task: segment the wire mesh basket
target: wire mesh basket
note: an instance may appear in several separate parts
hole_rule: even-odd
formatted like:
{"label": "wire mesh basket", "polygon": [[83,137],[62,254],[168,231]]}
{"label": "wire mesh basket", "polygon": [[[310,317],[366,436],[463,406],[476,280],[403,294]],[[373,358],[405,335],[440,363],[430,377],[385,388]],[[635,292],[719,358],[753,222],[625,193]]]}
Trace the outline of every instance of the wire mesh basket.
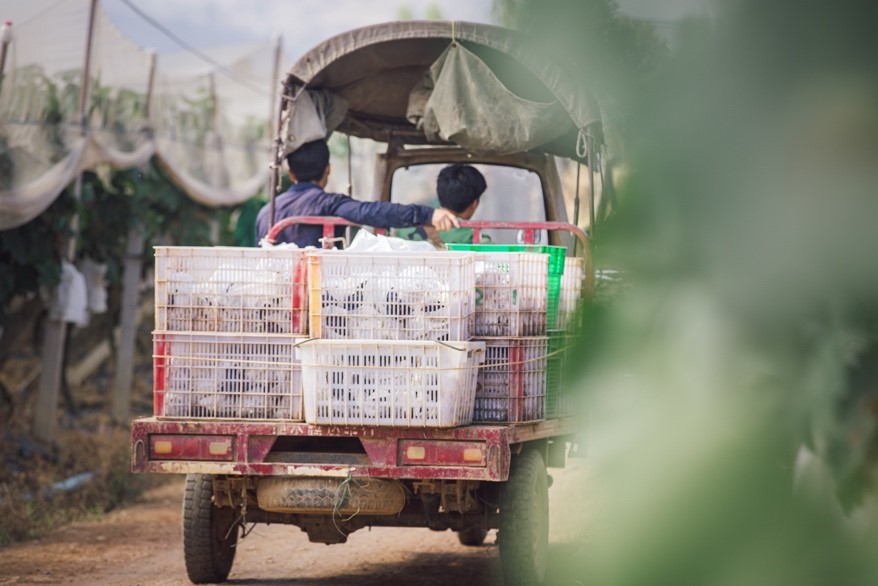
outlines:
{"label": "wire mesh basket", "polygon": [[548,256],[536,253],[489,252],[476,254],[475,271],[476,297],[475,336],[509,337],[520,336],[540,336],[546,333]]}
{"label": "wire mesh basket", "polygon": [[549,355],[547,373],[547,398],[546,403],[547,417],[551,418],[569,415],[574,415],[581,412],[580,397],[573,384],[573,376],[572,372],[576,366],[577,353],[582,351],[581,341],[575,334],[562,330],[549,331]]}
{"label": "wire mesh basket", "polygon": [[472,337],[475,306],[474,275],[474,259],[472,254],[443,252],[410,253],[398,252],[383,254],[341,251],[309,253],[308,264],[310,299],[310,332],[312,337],[328,339],[360,339],[465,341]]}
{"label": "wire mesh basket", "polygon": [[560,294],[558,312],[558,329],[564,330],[568,327],[575,315],[582,291],[582,287],[584,278],[584,259],[580,257],[566,257],[565,262],[564,271],[560,281]]}
{"label": "wire mesh basket", "polygon": [[307,334],[307,265],[305,251],[289,248],[264,249],[227,247],[155,247],[155,329],[159,331],[179,331],[269,334]]}
{"label": "wire mesh basket", "polygon": [[231,334],[154,332],[154,410],[156,416],[190,418],[245,418],[302,420],[302,385],[301,368],[294,358],[294,345],[305,338],[288,336],[264,336],[248,334]]}
{"label": "wire mesh basket", "polygon": [[455,427],[471,423],[478,366],[484,358],[484,344],[473,342],[449,343],[375,340],[367,341],[311,340],[297,348],[302,365],[305,394],[304,401],[306,422],[314,424],[398,426],[403,427]]}
{"label": "wire mesh basket", "polygon": [[520,338],[480,338],[485,344],[485,361],[479,372],[477,385],[473,420],[479,422],[517,422],[541,420],[545,418],[546,409],[548,337]]}

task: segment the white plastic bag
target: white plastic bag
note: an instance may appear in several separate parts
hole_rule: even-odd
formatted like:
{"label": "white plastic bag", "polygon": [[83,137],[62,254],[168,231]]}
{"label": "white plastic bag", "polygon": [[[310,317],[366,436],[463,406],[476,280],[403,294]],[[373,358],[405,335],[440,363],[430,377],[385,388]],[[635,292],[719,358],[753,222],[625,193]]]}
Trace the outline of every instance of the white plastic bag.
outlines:
{"label": "white plastic bag", "polygon": [[430,243],[426,241],[413,241],[400,238],[374,234],[366,230],[360,230],[354,238],[347,250],[357,252],[435,252],[434,246]]}
{"label": "white plastic bag", "polygon": [[69,261],[63,260],[61,280],[49,311],[49,315],[51,319],[72,323],[81,327],[87,325],[89,321],[87,302],[87,290],[85,277]]}

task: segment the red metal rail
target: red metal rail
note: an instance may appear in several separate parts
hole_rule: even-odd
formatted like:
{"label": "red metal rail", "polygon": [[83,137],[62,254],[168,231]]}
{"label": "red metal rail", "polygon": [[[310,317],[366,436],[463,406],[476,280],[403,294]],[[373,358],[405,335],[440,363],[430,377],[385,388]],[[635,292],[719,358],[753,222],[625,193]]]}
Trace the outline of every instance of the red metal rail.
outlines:
{"label": "red metal rail", "polygon": [[[266,241],[272,244],[276,242],[277,237],[283,229],[296,224],[319,225],[323,225],[323,248],[332,248],[332,240],[335,236],[335,228],[338,226],[346,226],[359,227],[361,225],[339,217],[321,216],[290,216],[279,221],[269,230],[265,238]],[[380,228],[376,228],[376,233],[383,233],[384,229]]]}
{"label": "red metal rail", "polygon": [[[461,227],[473,229],[473,242],[477,244],[481,242],[481,234],[484,229],[498,229],[519,230],[523,232],[523,240],[525,244],[534,244],[537,231],[543,230],[568,232],[578,239],[582,245],[583,255],[585,262],[585,281],[583,289],[586,296],[590,298],[593,288],[593,264],[589,237],[577,226],[562,222],[514,222],[472,221],[460,220]],[[331,248],[336,226],[346,226],[359,227],[360,225],[339,217],[317,216],[292,216],[283,219],[276,223],[268,232],[265,238],[268,242],[274,244],[281,231],[290,226],[298,224],[323,225],[324,248]],[[384,229],[376,227],[376,233],[383,233]]]}

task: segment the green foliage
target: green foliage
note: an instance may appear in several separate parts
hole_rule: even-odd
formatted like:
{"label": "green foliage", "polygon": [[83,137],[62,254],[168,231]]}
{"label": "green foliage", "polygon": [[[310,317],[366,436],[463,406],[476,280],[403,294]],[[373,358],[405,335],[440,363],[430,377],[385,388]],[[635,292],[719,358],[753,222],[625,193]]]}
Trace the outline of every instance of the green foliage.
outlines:
{"label": "green foliage", "polygon": [[549,2],[537,0],[493,0],[493,16],[504,25],[524,31],[541,44],[546,53],[557,61],[580,85],[583,91],[596,96],[602,106],[605,129],[610,133],[622,132],[621,126],[629,124],[628,115],[633,110],[632,99],[639,94],[644,83],[653,76],[667,58],[668,50],[652,24],[635,20],[620,14],[615,0],[553,0]]}
{"label": "green foliage", "polygon": [[426,20],[440,20],[445,19],[441,9],[436,2],[431,2],[426,8],[425,15]]}
{"label": "green foliage", "polygon": [[30,295],[39,294],[42,288],[50,288],[58,284],[60,277],[60,264],[63,242],[70,233],[70,219],[76,206],[69,188],[42,214],[29,223],[15,229],[0,231],[0,314],[0,325],[5,324],[7,310],[10,302],[15,295]]}
{"label": "green foliage", "polygon": [[[614,220],[602,228],[596,248],[604,264],[624,269],[631,286],[603,315],[588,315],[582,389],[588,398],[589,496],[601,504],[600,516],[569,582],[633,586],[659,583],[707,586],[732,584],[865,585],[875,583],[878,515],[874,504],[878,463],[878,275],[874,269],[878,136],[878,73],[871,58],[878,50],[872,26],[874,11],[852,1],[830,6],[812,0],[740,1],[725,3],[716,22],[688,22],[672,55],[638,93],[622,97],[636,115],[626,129],[631,150]],[[800,446],[810,447],[817,463],[793,466]]]}

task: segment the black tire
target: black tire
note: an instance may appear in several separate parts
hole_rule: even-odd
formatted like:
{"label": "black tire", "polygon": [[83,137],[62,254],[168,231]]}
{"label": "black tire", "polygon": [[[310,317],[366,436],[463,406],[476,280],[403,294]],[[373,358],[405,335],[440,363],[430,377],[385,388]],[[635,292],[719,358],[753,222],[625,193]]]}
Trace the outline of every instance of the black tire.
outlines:
{"label": "black tire", "polygon": [[183,543],[184,557],[188,578],[195,584],[224,582],[229,574],[233,564],[238,536],[237,510],[229,507],[220,508],[213,505],[213,477],[209,475],[187,475],[183,503]]}
{"label": "black tire", "polygon": [[498,538],[499,554],[505,586],[534,586],[544,583],[548,561],[548,489],[545,462],[538,451],[527,450],[512,460],[509,480],[503,486],[500,503],[500,524]]}
{"label": "black tire", "polygon": [[470,527],[458,532],[458,538],[460,543],[465,546],[479,546],[483,544],[487,534],[487,529],[479,527]]}

